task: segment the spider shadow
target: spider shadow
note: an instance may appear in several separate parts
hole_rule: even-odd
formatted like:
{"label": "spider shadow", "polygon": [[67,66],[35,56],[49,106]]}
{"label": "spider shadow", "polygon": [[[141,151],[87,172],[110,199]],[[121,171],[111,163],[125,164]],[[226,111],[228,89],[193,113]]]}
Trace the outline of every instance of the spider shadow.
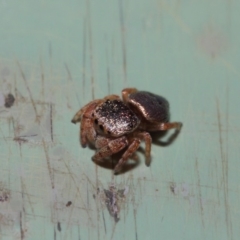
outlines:
{"label": "spider shadow", "polygon": [[169,136],[167,140],[163,141],[159,140],[162,138],[166,136],[169,131],[168,129],[167,131],[155,132],[151,133],[152,141],[153,144],[164,147],[171,145],[177,138],[181,130],[176,130]]}

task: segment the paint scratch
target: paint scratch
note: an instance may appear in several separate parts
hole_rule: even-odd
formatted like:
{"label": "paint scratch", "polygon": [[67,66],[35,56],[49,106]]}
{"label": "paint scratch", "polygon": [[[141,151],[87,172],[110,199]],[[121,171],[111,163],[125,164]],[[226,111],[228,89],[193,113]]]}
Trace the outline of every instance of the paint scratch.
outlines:
{"label": "paint scratch", "polygon": [[31,102],[35,112],[36,118],[37,121],[38,119],[37,109],[34,101],[33,98],[31,91],[28,85],[27,80],[23,71],[19,62],[17,60],[17,64],[19,68],[23,81],[24,79],[25,86],[28,92]]}
{"label": "paint scratch", "polygon": [[119,12],[120,22],[121,39],[122,47],[123,63],[124,82],[125,86],[127,83],[127,64],[126,47],[126,29],[124,16],[123,7],[123,1],[121,0],[119,0],[119,8],[120,14]]}
{"label": "paint scratch", "polygon": [[[217,118],[218,126],[219,138],[220,154],[222,166],[222,174],[223,184],[224,196],[225,214],[225,218],[227,229],[227,233],[229,237],[232,232],[231,229],[231,221],[229,215],[229,210],[228,205],[229,207],[228,198],[228,161],[224,153],[223,146],[223,142],[222,131],[223,133],[222,127],[220,109],[219,101],[220,100],[216,99],[217,111]],[[231,237],[232,239],[232,236]]]}

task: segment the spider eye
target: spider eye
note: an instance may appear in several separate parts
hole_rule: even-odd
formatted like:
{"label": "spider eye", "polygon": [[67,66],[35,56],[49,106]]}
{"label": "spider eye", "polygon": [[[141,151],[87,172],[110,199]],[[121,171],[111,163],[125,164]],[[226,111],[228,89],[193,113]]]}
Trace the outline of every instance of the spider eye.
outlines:
{"label": "spider eye", "polygon": [[103,132],[104,129],[102,125],[100,125],[99,127]]}
{"label": "spider eye", "polygon": [[112,133],[109,131],[106,132],[110,135]]}
{"label": "spider eye", "polygon": [[96,119],[94,120],[95,124],[98,124],[98,120]]}

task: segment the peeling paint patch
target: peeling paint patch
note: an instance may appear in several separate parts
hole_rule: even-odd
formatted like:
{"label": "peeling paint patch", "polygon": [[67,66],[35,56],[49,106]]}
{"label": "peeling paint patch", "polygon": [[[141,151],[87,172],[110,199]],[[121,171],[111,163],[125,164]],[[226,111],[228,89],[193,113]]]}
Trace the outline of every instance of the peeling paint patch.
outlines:
{"label": "peeling paint patch", "polygon": [[8,189],[6,188],[4,183],[0,182],[0,200],[1,198],[0,207],[0,219],[1,233],[0,235],[5,235],[13,237],[10,239],[26,239],[29,235],[29,228],[28,224],[25,220],[25,215],[24,211],[22,211],[23,202],[22,193],[18,192],[12,192]]}
{"label": "peeling paint patch", "polygon": [[170,182],[170,188],[171,192],[177,195],[180,195],[184,197],[188,197],[190,194],[190,189],[189,184],[185,183],[180,184],[176,185],[178,184],[172,182],[171,184]]}
{"label": "peeling paint patch", "polygon": [[0,181],[0,203],[3,202],[8,202],[10,198],[10,191],[4,187],[2,183]]}
{"label": "peeling paint patch", "polygon": [[36,120],[35,111],[31,104],[25,103],[20,103],[19,101],[18,107],[12,113],[15,124],[15,136],[14,140],[20,142],[26,142],[35,145],[42,145],[43,141],[48,144],[51,144],[53,139],[51,113],[51,108],[50,104],[46,104],[42,105],[41,103],[35,105],[40,108],[41,116]]}
{"label": "peeling paint patch", "polygon": [[196,197],[195,194],[192,193],[192,190],[188,183],[185,183],[177,184],[173,182],[171,182],[169,187],[171,192],[175,195],[179,196],[189,201],[189,203],[192,207],[194,205],[196,201]]}
{"label": "peeling paint patch", "polygon": [[124,202],[129,191],[129,190],[128,186],[124,186],[126,187],[122,189],[118,189],[114,184],[110,184],[108,189],[99,190],[98,193],[98,197],[97,199],[101,201],[103,205],[105,205],[106,206],[111,217],[113,217],[116,223],[120,220],[120,217],[119,216],[121,207]]}

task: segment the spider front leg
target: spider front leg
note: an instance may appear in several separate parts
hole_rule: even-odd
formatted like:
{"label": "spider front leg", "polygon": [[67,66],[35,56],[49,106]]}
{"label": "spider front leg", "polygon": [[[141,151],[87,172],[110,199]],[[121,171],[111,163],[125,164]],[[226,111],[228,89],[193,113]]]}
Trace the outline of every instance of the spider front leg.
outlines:
{"label": "spider front leg", "polygon": [[94,143],[96,137],[96,133],[92,122],[92,114],[97,105],[103,101],[99,99],[97,100],[95,100],[86,105],[77,112],[74,116],[72,120],[72,124],[73,123],[81,122],[80,127],[80,140],[82,147],[86,147],[88,142]]}
{"label": "spider front leg", "polygon": [[116,174],[120,171],[122,167],[132,154],[139,148],[141,141],[139,138],[134,138],[133,140],[125,152],[122,157],[119,161],[114,170],[115,175]]}
{"label": "spider front leg", "polygon": [[96,147],[100,147],[92,158],[93,161],[100,161],[120,151],[125,147],[128,145],[128,141],[126,137],[124,136],[118,138],[111,140],[110,140],[107,138],[101,137],[96,139]]}

